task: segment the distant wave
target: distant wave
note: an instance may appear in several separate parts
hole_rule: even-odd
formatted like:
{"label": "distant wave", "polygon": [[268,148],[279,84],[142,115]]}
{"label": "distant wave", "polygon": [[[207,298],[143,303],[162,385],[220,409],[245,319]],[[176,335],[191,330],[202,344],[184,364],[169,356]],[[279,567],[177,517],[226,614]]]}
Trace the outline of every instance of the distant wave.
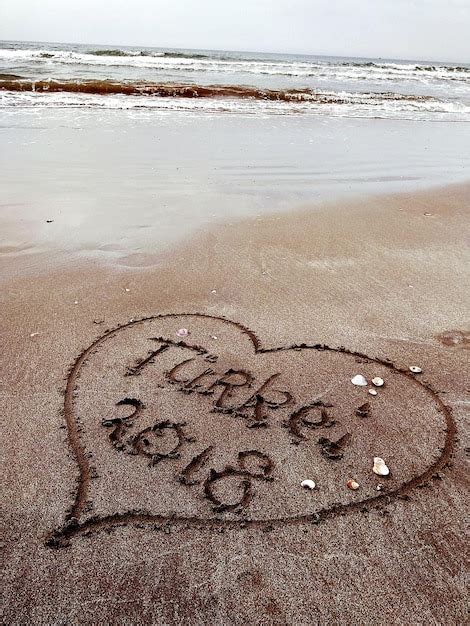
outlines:
{"label": "distant wave", "polygon": [[[204,54],[206,53],[179,51],[158,51],[152,52],[143,50],[139,51],[125,51],[121,49],[108,49],[106,50],[94,50],[88,51],[88,54],[99,56],[133,57],[138,56],[177,58],[186,59],[201,59],[222,60],[246,63],[255,62],[259,62],[260,58],[237,58],[233,56],[216,53]],[[336,63],[342,67],[375,68],[384,70],[391,69],[398,69],[428,72],[444,71],[470,73],[470,67],[443,64],[433,65],[429,65],[387,62],[379,63],[372,61],[355,61],[351,62],[342,62]],[[327,64],[336,65],[334,61]]]}
{"label": "distant wave", "polygon": [[[235,60],[233,57],[226,55],[197,53],[173,51],[149,51],[145,50],[131,51],[119,49],[107,49],[103,50],[99,49],[89,51],[86,53],[95,56],[126,57],[151,57],[158,58],[167,57],[167,58],[196,59]],[[248,58],[243,60],[249,62]]]}
{"label": "distant wave", "polygon": [[[221,55],[216,53],[212,54],[195,53],[181,52],[164,52],[163,57],[174,58],[202,59],[227,60],[232,61],[236,60],[232,56],[226,55]],[[250,62],[257,59],[242,59],[246,62]]]}
{"label": "distant wave", "polygon": [[120,57],[131,56],[151,56],[147,53],[143,52],[133,52],[125,51],[118,49],[106,49],[102,50],[91,50],[86,53],[88,54],[98,56],[116,56]]}
{"label": "distant wave", "polygon": [[146,49],[124,50],[119,48],[80,50],[35,49],[25,48],[17,49],[0,47],[0,62],[6,69],[20,64],[22,68],[31,63],[31,70],[41,70],[42,63],[49,73],[50,67],[77,66],[75,73],[80,73],[79,65],[99,71],[110,67],[130,71],[136,69],[141,72],[146,70],[176,73],[192,72],[236,74],[288,77],[299,79],[316,79],[324,83],[333,80],[352,82],[375,81],[383,84],[400,81],[425,82],[431,85],[445,83],[453,84],[460,83],[465,89],[470,88],[470,66],[445,64],[424,64],[404,62],[307,58],[275,58],[220,52],[163,51]]}
{"label": "distant wave", "polygon": [[343,67],[374,68],[385,70],[400,70],[424,72],[435,72],[444,70],[450,72],[457,72],[470,73],[470,67],[464,67],[464,66],[440,64],[436,65],[427,65],[404,63],[396,63],[392,62],[382,63],[378,63],[371,61],[365,61],[363,62],[343,62],[339,64]]}
{"label": "distant wave", "polygon": [[169,83],[129,82],[121,82],[106,80],[31,80],[16,78],[0,79],[0,90],[15,91],[26,91],[42,93],[47,92],[51,93],[60,92],[100,95],[123,95],[184,98],[233,98],[291,102],[309,102],[333,104],[351,103],[352,99],[357,102],[368,104],[385,100],[398,101],[421,101],[432,100],[430,96],[407,95],[392,92],[351,94],[332,92],[328,93],[316,91],[307,88],[274,90],[235,85],[204,85]]}

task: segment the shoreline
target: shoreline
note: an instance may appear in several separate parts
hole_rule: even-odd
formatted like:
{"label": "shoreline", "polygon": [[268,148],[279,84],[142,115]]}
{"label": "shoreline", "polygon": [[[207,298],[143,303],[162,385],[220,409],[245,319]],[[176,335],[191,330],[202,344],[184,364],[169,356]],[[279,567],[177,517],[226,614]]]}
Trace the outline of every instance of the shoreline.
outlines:
{"label": "shoreline", "polygon": [[[461,181],[468,158],[465,128],[454,124],[433,129],[420,125],[411,136],[407,125],[397,120],[306,119],[294,116],[279,118],[223,116],[155,115],[83,111],[79,114],[69,111],[40,110],[3,115],[6,122],[0,129],[5,148],[0,157],[0,168],[3,172],[2,204],[0,261],[7,269],[35,268],[36,259],[42,265],[39,253],[62,266],[70,260],[81,265],[83,258],[114,263],[133,252],[142,257],[168,252],[193,236],[245,218],[279,217],[294,209],[325,210],[329,203],[336,210],[398,191],[409,193],[429,188]],[[215,138],[209,146],[206,139],[211,132]]]}
{"label": "shoreline", "polygon": [[[285,208],[244,217],[231,216],[198,227],[172,242],[170,246],[153,253],[148,252],[137,253],[135,249],[148,248],[148,244],[137,241],[120,246],[113,242],[94,249],[84,244],[74,249],[60,248],[53,238],[49,239],[49,249],[40,246],[32,239],[22,244],[0,246],[0,257],[6,270],[2,279],[7,281],[18,276],[33,276],[57,271],[51,265],[59,265],[59,272],[67,272],[71,266],[87,268],[90,263],[97,263],[105,269],[113,269],[117,271],[154,269],[169,259],[176,258],[181,251],[189,249],[193,244],[197,245],[204,236],[216,236],[220,232],[226,232],[231,228],[238,230],[272,224],[276,221],[298,223],[304,218],[310,222],[316,215],[322,220],[335,213],[347,219],[347,212],[360,215],[369,210],[371,221],[380,216],[380,210],[421,213],[423,217],[436,217],[428,211],[441,199],[446,209],[439,208],[440,216],[466,213],[465,196],[470,190],[470,181],[445,184],[430,184],[426,187],[391,193],[379,192],[360,195],[354,194],[339,196],[332,200],[319,199],[315,202],[297,204],[289,209]],[[10,240],[20,240],[23,236],[23,226],[8,219],[4,225]],[[10,272],[9,267],[15,268]]]}

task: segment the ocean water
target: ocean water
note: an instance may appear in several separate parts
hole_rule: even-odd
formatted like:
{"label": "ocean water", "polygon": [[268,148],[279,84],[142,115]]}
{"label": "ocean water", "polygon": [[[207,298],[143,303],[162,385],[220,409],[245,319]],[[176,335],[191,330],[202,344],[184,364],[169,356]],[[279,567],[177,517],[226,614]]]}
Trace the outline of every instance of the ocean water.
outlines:
{"label": "ocean water", "polygon": [[3,42],[0,48],[0,261],[10,261],[14,270],[36,267],[36,258],[65,264],[76,258],[91,258],[127,266],[154,264],[160,254],[195,234],[241,219],[256,220],[264,215],[274,216],[299,208],[314,210],[318,204],[391,192],[410,191],[469,180],[470,165],[470,67],[463,65],[224,52],[169,50]]}
{"label": "ocean water", "polygon": [[470,122],[470,65],[414,61],[407,61],[195,50],[179,50],[152,48],[18,42],[0,42],[0,108],[29,107],[80,107],[110,109],[143,109],[251,115],[306,115],[397,119],[408,120]]}

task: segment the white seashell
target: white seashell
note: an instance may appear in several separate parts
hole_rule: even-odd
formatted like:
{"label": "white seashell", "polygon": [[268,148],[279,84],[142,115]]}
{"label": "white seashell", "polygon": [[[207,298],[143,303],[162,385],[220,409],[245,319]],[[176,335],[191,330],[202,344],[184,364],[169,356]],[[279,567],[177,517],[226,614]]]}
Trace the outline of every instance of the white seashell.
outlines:
{"label": "white seashell", "polygon": [[189,335],[189,333],[188,329],[184,328],[180,328],[176,333],[177,336],[181,337],[185,337]]}
{"label": "white seashell", "polygon": [[381,483],[379,483],[376,488],[377,491],[382,491],[384,487],[383,486]]}
{"label": "white seashell", "polygon": [[409,369],[412,373],[421,373],[422,371],[422,369],[418,366],[410,366]]}
{"label": "white seashell", "polygon": [[352,490],[358,490],[360,485],[355,480],[351,479],[347,481],[347,487]]}
{"label": "white seashell", "polygon": [[373,472],[378,475],[383,476],[388,476],[390,471],[385,462],[382,458],[378,457],[374,457]]}
{"label": "white seashell", "polygon": [[34,332],[30,334],[31,339],[32,338],[40,334],[38,333],[40,332]]}
{"label": "white seashell", "polygon": [[363,375],[357,374],[351,380],[352,384],[356,386],[367,386],[367,381]]}
{"label": "white seashell", "polygon": [[377,396],[378,394],[377,390],[373,389],[369,389],[368,392],[369,394],[373,396]]}
{"label": "white seashell", "polygon": [[316,486],[315,482],[312,480],[308,479],[301,481],[301,486],[304,488],[309,488],[307,489],[313,490]]}
{"label": "white seashell", "polygon": [[379,377],[376,377],[372,379],[372,382],[375,386],[380,387],[384,385],[384,381],[383,379]]}

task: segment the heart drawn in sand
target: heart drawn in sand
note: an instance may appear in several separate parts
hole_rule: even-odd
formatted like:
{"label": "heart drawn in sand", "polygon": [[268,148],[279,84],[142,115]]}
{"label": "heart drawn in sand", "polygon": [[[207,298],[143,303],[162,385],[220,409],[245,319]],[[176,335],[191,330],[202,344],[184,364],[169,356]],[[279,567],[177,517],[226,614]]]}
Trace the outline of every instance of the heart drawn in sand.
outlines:
{"label": "heart drawn in sand", "polygon": [[[134,321],[107,332],[81,353],[70,371],[66,387],[64,413],[70,446],[79,469],[75,498],[65,516],[65,523],[50,535],[47,545],[62,546],[75,535],[120,525],[137,523],[157,527],[168,524],[212,528],[267,528],[311,523],[390,502],[430,479],[447,464],[456,430],[450,413],[436,394],[417,377],[387,361],[320,344],[264,348],[254,333],[238,323],[205,314],[165,314]],[[369,381],[378,376],[386,382],[375,397],[369,396],[367,387],[353,386],[350,379],[359,373]],[[383,457],[391,471],[385,479],[372,472],[373,458]],[[303,489],[299,484],[307,478],[317,483],[314,490]],[[354,492],[346,486],[352,479],[360,485]],[[183,339],[177,334],[182,327],[190,331]]]}

